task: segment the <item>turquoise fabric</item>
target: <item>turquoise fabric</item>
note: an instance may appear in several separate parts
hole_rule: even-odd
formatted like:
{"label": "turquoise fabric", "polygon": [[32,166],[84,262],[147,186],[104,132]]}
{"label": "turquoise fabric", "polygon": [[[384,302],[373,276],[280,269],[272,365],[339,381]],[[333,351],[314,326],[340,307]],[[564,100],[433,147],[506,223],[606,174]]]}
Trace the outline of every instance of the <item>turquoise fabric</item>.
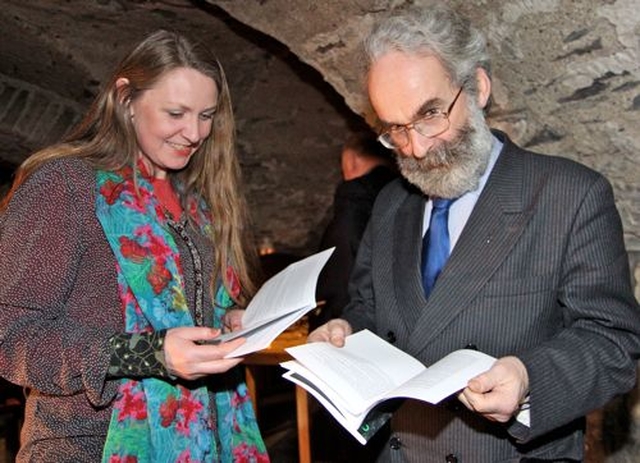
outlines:
{"label": "turquoise fabric", "polygon": [[[212,396],[206,387],[190,387],[153,378],[140,380],[122,379],[113,409],[102,461],[110,463],[195,462],[269,462],[245,383],[237,382],[228,390],[217,391]],[[139,173],[135,190],[132,168],[125,168],[118,172],[101,171],[97,172],[96,213],[117,260],[118,281],[126,332],[142,332],[194,325],[185,297],[177,246],[166,227],[168,218],[154,195],[152,183]],[[214,326],[221,327],[221,318],[232,301],[224,286],[220,284],[215,295]],[[210,225],[205,208],[194,200],[187,205],[188,212],[205,233]],[[215,403],[210,404],[210,397],[215,397]],[[212,419],[212,405],[216,419]]]}

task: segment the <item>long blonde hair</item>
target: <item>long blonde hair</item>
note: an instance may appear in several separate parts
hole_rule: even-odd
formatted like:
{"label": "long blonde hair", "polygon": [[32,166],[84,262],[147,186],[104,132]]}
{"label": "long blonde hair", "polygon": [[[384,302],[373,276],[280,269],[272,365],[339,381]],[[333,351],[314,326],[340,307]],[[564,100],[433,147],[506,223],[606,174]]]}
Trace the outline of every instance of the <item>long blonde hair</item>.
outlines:
{"label": "long blonde hair", "polygon": [[[231,286],[226,269],[228,265],[232,266],[240,284],[240,294],[234,301],[243,307],[255,291],[255,277],[257,258],[253,244],[250,239],[249,222],[245,198],[241,191],[241,173],[235,150],[235,125],[229,89],[222,66],[209,50],[200,44],[194,44],[178,33],[160,30],[151,34],[141,42],[122,60],[81,121],[62,142],[34,153],[18,169],[12,188],[0,206],[0,211],[4,210],[14,192],[36,169],[49,160],[66,157],[81,157],[98,169],[113,170],[135,165],[138,149],[134,128],[127,111],[127,104],[154,85],[168,72],[181,67],[192,68],[213,79],[218,89],[218,99],[211,133],[193,156],[186,168],[174,174],[182,186],[182,202],[191,195],[202,197],[210,208],[212,220],[211,239],[215,254],[213,285],[220,277],[229,291]],[[115,82],[120,78],[126,78],[130,84],[118,87]]]}

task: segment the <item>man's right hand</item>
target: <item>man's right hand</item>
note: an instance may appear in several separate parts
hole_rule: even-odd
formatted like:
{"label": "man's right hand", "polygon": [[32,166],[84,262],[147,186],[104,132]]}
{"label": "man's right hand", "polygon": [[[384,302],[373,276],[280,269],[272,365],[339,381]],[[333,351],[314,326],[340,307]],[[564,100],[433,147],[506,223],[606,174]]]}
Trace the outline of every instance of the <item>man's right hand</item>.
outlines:
{"label": "man's right hand", "polygon": [[350,325],[346,320],[340,318],[331,320],[323,325],[322,325],[310,333],[307,340],[309,342],[329,342],[338,347],[344,346],[345,338],[352,333],[352,329]]}

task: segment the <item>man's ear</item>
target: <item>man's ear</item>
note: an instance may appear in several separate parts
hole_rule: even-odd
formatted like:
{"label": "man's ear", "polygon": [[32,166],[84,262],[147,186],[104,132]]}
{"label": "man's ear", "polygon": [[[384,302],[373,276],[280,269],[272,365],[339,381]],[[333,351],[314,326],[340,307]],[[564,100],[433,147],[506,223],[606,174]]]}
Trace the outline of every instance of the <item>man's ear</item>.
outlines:
{"label": "man's ear", "polygon": [[341,153],[341,169],[343,180],[349,180],[352,178],[354,169],[354,159],[352,151],[344,148]]}
{"label": "man's ear", "polygon": [[484,109],[487,105],[491,92],[492,85],[491,80],[485,69],[479,67],[476,71],[477,97],[477,103],[480,108]]}

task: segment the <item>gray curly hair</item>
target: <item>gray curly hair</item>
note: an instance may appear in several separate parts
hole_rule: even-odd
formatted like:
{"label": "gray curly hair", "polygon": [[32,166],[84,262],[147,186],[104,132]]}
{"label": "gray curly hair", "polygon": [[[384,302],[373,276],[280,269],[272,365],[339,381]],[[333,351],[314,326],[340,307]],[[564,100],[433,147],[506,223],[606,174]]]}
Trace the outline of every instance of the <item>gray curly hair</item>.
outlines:
{"label": "gray curly hair", "polygon": [[472,78],[477,68],[483,68],[491,77],[490,61],[485,38],[468,20],[447,7],[442,6],[414,7],[396,10],[376,24],[364,42],[364,49],[368,62],[367,70],[382,56],[391,51],[395,51],[435,57],[440,61],[454,85],[468,84],[468,89],[473,95],[477,91],[476,80]]}

